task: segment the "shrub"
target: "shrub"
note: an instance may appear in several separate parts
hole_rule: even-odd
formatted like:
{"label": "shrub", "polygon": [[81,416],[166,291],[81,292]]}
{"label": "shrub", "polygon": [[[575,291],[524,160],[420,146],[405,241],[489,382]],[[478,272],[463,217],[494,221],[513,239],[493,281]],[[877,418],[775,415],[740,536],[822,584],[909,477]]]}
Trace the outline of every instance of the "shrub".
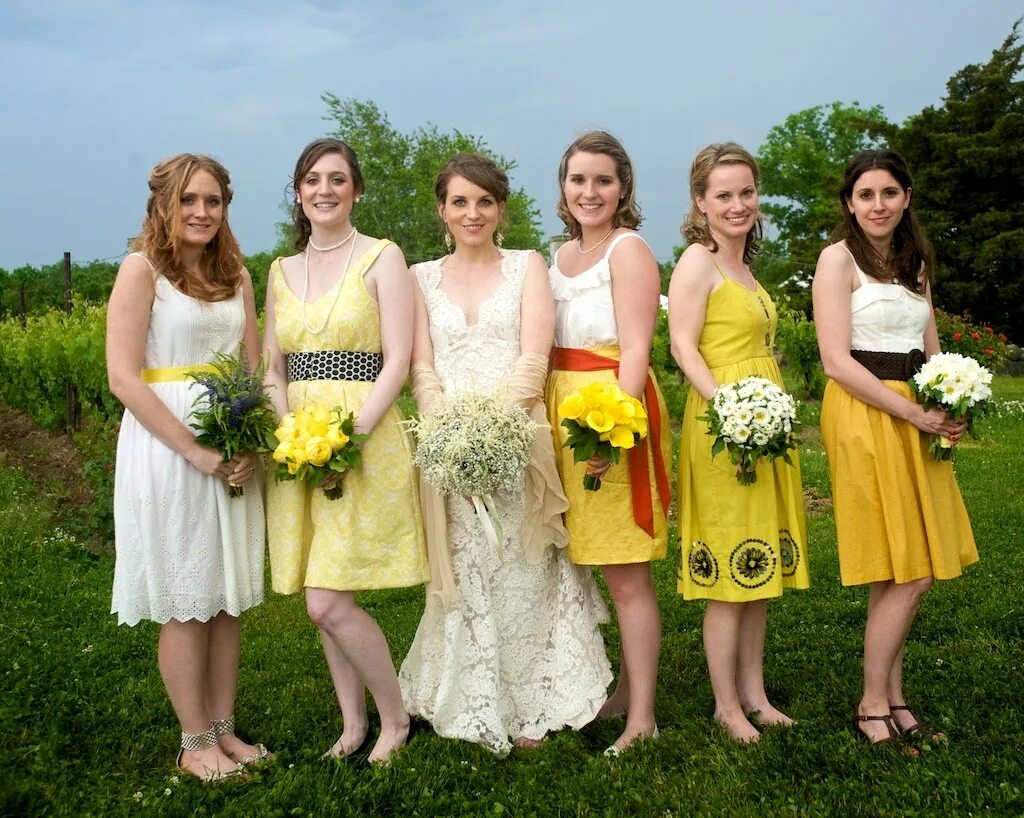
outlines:
{"label": "shrub", "polygon": [[1006,360],[1008,338],[1002,333],[995,333],[992,327],[973,324],[969,311],[960,316],[935,308],[935,318],[941,349],[947,352],[954,352],[974,358],[987,367],[994,369],[999,368]]}
{"label": "shrub", "polygon": [[800,384],[800,392],[797,396],[803,398],[818,399],[822,397],[826,381],[820,358],[814,324],[801,312],[780,307],[776,337],[777,345],[785,366]]}

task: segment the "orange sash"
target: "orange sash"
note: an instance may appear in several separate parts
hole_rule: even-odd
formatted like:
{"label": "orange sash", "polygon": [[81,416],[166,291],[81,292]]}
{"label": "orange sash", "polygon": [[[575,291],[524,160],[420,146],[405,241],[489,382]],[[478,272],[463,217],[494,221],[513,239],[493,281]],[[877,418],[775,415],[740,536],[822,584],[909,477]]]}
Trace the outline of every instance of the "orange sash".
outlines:
{"label": "orange sash", "polygon": [[[628,450],[628,469],[630,478],[633,519],[649,536],[654,537],[653,504],[648,470],[647,449],[648,438],[644,438],[632,449]],[[661,421],[659,404],[653,379],[648,375],[644,391],[644,395],[649,421],[649,435],[653,451],[655,476],[660,502],[667,519],[670,496],[669,483],[661,448]],[[611,370],[618,374],[619,360],[603,356],[587,349],[555,347],[552,351],[552,370],[575,371],[582,372],[604,370]]]}

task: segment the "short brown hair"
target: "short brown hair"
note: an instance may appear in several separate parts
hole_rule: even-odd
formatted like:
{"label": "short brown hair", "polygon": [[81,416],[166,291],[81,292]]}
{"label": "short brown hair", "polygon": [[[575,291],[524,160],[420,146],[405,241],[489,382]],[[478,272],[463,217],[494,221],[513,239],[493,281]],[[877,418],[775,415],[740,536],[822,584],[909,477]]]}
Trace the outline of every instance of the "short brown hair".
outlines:
{"label": "short brown hair", "polygon": [[580,224],[570,212],[564,191],[564,186],[567,175],[568,162],[573,155],[579,152],[601,154],[611,157],[615,164],[617,176],[622,187],[622,197],[612,219],[613,227],[638,228],[642,222],[641,211],[635,197],[635,183],[632,163],[622,143],[612,135],[604,131],[591,131],[580,136],[569,145],[561,159],[558,172],[559,196],[557,207],[557,214],[564,223],[571,238],[578,239],[582,232]]}

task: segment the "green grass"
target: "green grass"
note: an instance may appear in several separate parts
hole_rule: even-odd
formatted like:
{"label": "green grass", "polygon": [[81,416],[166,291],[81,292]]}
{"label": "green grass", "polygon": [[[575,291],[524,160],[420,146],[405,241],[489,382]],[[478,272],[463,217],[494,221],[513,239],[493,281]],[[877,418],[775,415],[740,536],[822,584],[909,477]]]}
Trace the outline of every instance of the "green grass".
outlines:
{"label": "green grass", "polygon": [[[185,776],[172,780],[177,732],[155,663],[156,625],[119,629],[109,613],[113,560],[92,555],[51,523],[54,510],[20,472],[0,468],[0,814],[7,815],[505,815],[1024,815],[1024,641],[1024,556],[1019,543],[1024,521],[1019,475],[1024,472],[1024,415],[983,420],[980,440],[965,440],[958,452],[957,471],[983,559],[959,580],[940,583],[927,595],[907,648],[906,692],[921,714],[949,733],[950,743],[914,760],[858,740],[846,722],[858,697],[865,591],[839,587],[832,513],[809,518],[812,588],[771,604],[766,667],[769,690],[777,702],[800,722],[796,729],[769,730],[755,747],[738,747],[711,723],[712,700],[701,645],[702,604],[684,602],[675,593],[675,553],[655,566],[664,632],[657,706],[662,737],[613,762],[599,753],[618,734],[615,722],[557,735],[538,750],[500,759],[474,746],[420,733],[386,771],[316,760],[340,732],[340,719],[319,645],[298,598],[276,596],[243,617],[243,654],[237,715],[241,733],[269,744],[280,761],[241,786],[203,787]],[[399,659],[411,641],[422,607],[422,590],[367,594],[363,601],[387,632]],[[806,484],[827,496],[827,467],[815,435],[809,434],[801,454]],[[1024,379],[1000,378],[997,396],[1024,400]],[[618,631],[605,630],[610,653],[617,655]]]}

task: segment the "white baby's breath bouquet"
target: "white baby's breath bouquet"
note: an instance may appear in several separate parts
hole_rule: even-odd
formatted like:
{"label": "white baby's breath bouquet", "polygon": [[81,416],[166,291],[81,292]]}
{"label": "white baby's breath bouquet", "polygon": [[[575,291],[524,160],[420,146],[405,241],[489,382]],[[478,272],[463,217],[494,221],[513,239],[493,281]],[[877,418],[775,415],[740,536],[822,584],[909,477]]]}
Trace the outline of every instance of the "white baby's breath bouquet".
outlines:
{"label": "white baby's breath bouquet", "polygon": [[503,538],[500,523],[494,513],[493,494],[514,491],[527,468],[536,430],[526,411],[500,394],[482,394],[467,392],[433,406],[428,416],[408,421],[417,443],[414,461],[429,484],[441,495],[467,497],[474,505],[488,538],[503,557]]}
{"label": "white baby's breath bouquet", "polygon": [[[973,358],[956,353],[938,353],[930,358],[912,378],[926,408],[941,407],[955,420],[967,419],[969,433],[973,433],[973,420],[986,412],[992,394],[991,385],[992,373]],[[948,437],[934,436],[929,450],[937,460],[950,460],[953,446]]]}
{"label": "white baby's breath bouquet", "polygon": [[709,403],[706,414],[698,418],[708,422],[708,434],[715,437],[712,447],[712,458],[725,449],[736,468],[737,481],[743,486],[757,482],[756,463],[762,457],[770,459],[781,457],[787,464],[793,465],[787,450],[796,448],[796,400],[768,379],[751,376],[734,383],[720,386]]}

